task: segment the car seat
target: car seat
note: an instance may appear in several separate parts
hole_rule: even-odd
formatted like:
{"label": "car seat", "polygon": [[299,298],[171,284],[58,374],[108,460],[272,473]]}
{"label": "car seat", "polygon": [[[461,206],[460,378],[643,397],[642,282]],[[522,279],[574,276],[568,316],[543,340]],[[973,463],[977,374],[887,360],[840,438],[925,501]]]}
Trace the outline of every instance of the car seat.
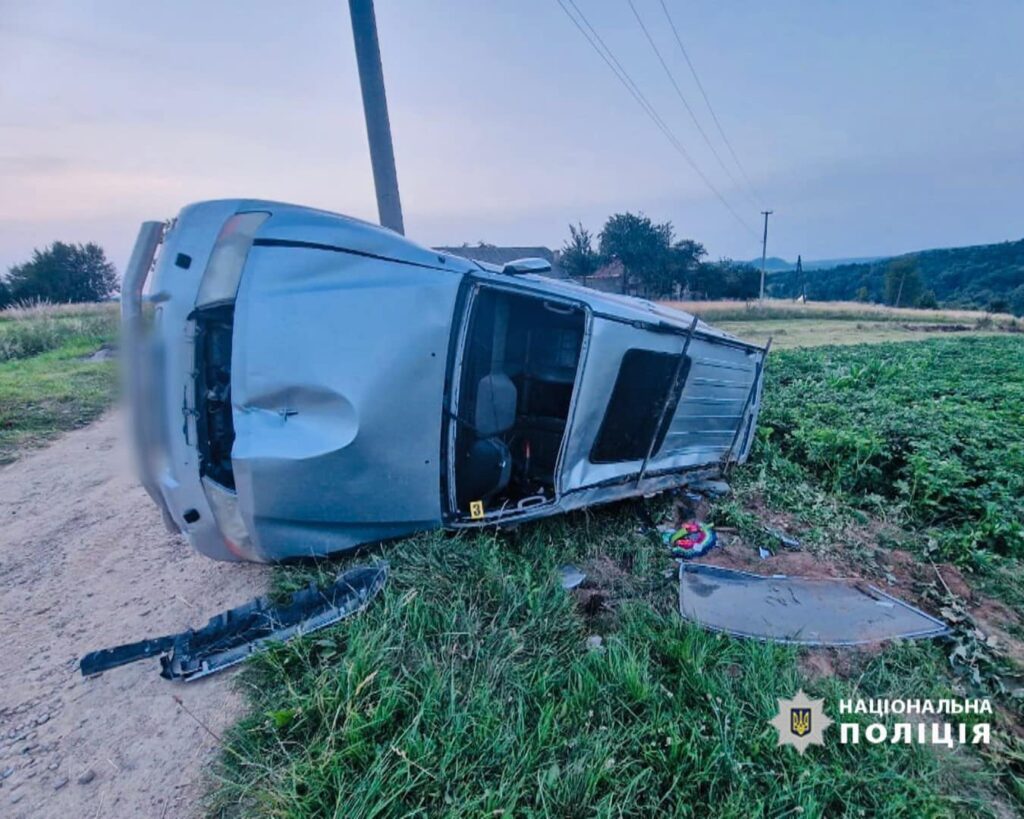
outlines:
{"label": "car seat", "polygon": [[500,436],[509,431],[515,424],[518,392],[512,380],[505,373],[491,373],[482,378],[477,387],[473,428],[476,438],[467,450],[463,467],[461,471],[463,495],[466,500],[487,500],[506,488],[511,476],[512,458],[508,445]]}

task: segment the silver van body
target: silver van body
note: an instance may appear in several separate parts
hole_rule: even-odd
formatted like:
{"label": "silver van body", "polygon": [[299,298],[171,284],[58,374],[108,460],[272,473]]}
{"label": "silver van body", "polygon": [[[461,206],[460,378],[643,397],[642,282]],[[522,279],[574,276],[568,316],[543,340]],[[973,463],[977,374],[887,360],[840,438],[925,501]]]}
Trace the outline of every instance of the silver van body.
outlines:
{"label": "silver van body", "polygon": [[421,247],[386,229],[325,211],[259,200],[221,200],[190,205],[171,224],[144,223],[125,276],[122,299],[125,371],[140,476],[171,528],[183,532],[199,551],[216,559],[267,561],[327,554],[428,529],[512,523],[683,485],[746,459],[753,441],[765,351],[674,310],[643,300],[606,294],[531,273],[537,259],[500,268]]}

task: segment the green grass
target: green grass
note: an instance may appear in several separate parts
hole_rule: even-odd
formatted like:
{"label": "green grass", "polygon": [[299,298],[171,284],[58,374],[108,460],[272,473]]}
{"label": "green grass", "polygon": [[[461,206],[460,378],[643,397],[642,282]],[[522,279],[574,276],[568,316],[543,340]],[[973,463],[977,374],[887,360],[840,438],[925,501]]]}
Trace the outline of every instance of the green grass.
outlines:
{"label": "green grass", "polygon": [[955,334],[957,338],[973,336],[1024,332],[1024,321],[1007,314],[989,314],[977,310],[892,308],[887,306],[855,302],[812,302],[801,304],[784,299],[768,299],[763,303],[732,300],[673,302],[667,304],[693,314],[721,329],[754,343],[765,344],[770,336],[774,350],[832,345],[876,344],[893,341],[918,341]]}
{"label": "green grass", "polygon": [[[824,560],[834,559],[884,577],[878,558],[887,546],[909,550],[928,569],[932,562],[948,561],[961,567],[975,595],[996,599],[1012,611],[1010,617],[989,613],[990,623],[1024,640],[1024,584],[1024,438],[1024,337],[965,338],[945,338],[914,344],[824,348],[789,352],[773,357],[769,367],[754,459],[736,475],[734,497],[716,507],[716,520],[736,527],[755,543],[761,526],[749,507],[761,505],[785,512],[801,530],[806,549]],[[1024,669],[1004,643],[995,649],[987,640],[989,625],[974,623],[965,601],[948,592],[930,569],[914,588],[937,611],[946,607],[969,615],[954,619],[955,633],[946,646],[950,669],[962,687],[977,694],[995,697],[1018,724],[1024,719]],[[1024,765],[1019,760],[1010,781],[1024,806]]]}
{"label": "green grass", "polygon": [[944,337],[964,338],[1006,332],[991,326],[979,328],[973,324],[956,326],[972,329],[957,329],[954,334],[926,330],[930,327],[943,327],[948,325],[925,322],[903,323],[896,321],[870,321],[834,318],[807,317],[797,320],[766,318],[739,321],[733,320],[712,321],[715,326],[745,340],[764,345],[771,337],[773,350],[839,345],[875,344],[898,341],[903,342],[921,341]]}
{"label": "green grass", "polygon": [[[211,805],[212,813],[231,816],[320,817],[347,816],[1004,816],[1024,808],[1024,751],[1003,723],[991,754],[964,747],[950,754],[915,745],[840,745],[832,728],[826,744],[801,755],[775,744],[775,700],[801,688],[824,699],[833,719],[839,698],[959,696],[993,691],[952,670],[947,643],[892,645],[876,655],[852,654],[843,677],[807,677],[797,650],[712,635],[679,620],[670,560],[625,505],[527,526],[503,536],[424,534],[381,549],[394,571],[382,595],[366,612],[322,634],[278,647],[251,662],[243,678],[252,711],[229,735]],[[1022,338],[1004,337],[784,352],[771,357],[760,440],[751,463],[733,474],[737,495],[714,510],[717,518],[754,532],[761,526],[749,499],[794,517],[809,550],[827,560],[831,550],[858,548],[847,534],[869,520],[886,520],[895,543],[923,555],[942,553],[974,565],[983,586],[1016,607],[1020,599],[1015,520],[1019,522]],[[614,609],[591,618],[557,585],[556,566],[566,561],[607,567],[595,576]],[[332,576],[347,560],[278,570],[281,590]],[[603,636],[603,651],[588,650],[587,636]]]}
{"label": "green grass", "polygon": [[113,402],[116,391],[116,364],[110,361],[92,362],[81,360],[113,337],[109,333],[66,337],[58,349],[27,358],[0,363],[0,465],[12,461],[24,449],[44,442],[61,433],[87,424],[99,416]]}
{"label": "green grass", "polygon": [[763,302],[731,300],[701,301],[678,301],[666,303],[714,323],[722,321],[801,321],[806,320],[827,321],[880,322],[922,324],[966,324],[982,329],[986,328],[1015,331],[1024,330],[1024,323],[1010,314],[994,314],[978,310],[897,308],[878,304],[848,301],[818,302],[813,301],[802,304],[786,299],[768,299]]}
{"label": "green grass", "polygon": [[117,304],[90,305],[40,305],[33,307],[0,310],[0,363],[32,357],[41,353],[57,349],[66,344],[76,344],[85,340],[98,339],[98,343],[111,340],[116,336],[118,325]]}
{"label": "green grass", "polygon": [[767,371],[765,408],[760,420],[758,460],[779,475],[773,485],[782,491],[776,503],[793,503],[785,490],[799,471],[816,479],[829,493],[854,505],[904,521],[934,540],[937,556],[966,565],[986,561],[991,554],[1024,559],[1024,344],[1024,338],[1010,337],[940,339],[913,345],[884,345],[796,351],[774,358]]}
{"label": "green grass", "polygon": [[[942,653],[929,644],[901,646],[866,664],[858,687],[835,679],[817,683],[801,678],[794,649],[718,637],[683,623],[672,611],[674,584],[660,573],[671,564],[619,508],[583,518],[541,523],[514,540],[481,535],[453,538],[431,533],[387,548],[394,573],[382,596],[363,614],[326,634],[275,648],[251,663],[245,677],[253,711],[231,734],[213,810],[241,816],[555,816],[950,815],[963,810],[984,815],[986,790],[995,778],[954,757],[945,760],[925,749],[903,746],[843,746],[834,740],[801,756],[778,746],[769,720],[777,711],[776,697],[792,695],[800,685],[834,704],[840,696],[946,696],[950,690],[941,672]],[[556,566],[561,559],[603,555],[619,561],[628,554],[644,589],[601,627],[587,620],[557,583]],[[588,650],[585,640],[596,629],[606,637],[601,651]]]}

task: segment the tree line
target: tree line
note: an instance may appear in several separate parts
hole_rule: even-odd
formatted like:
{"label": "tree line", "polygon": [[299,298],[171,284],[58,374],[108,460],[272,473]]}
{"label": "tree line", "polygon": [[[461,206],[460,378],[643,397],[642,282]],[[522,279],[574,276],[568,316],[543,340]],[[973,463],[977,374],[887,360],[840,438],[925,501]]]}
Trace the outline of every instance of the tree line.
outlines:
{"label": "tree line", "polygon": [[746,299],[759,296],[760,272],[751,265],[726,259],[715,262],[706,262],[707,252],[702,244],[692,239],[677,239],[671,222],[656,223],[645,215],[626,212],[610,216],[596,237],[581,224],[569,225],[570,234],[561,251],[559,264],[568,275],[585,283],[604,266],[617,262],[622,267],[621,292],[653,298],[682,297],[705,299],[737,298]]}
{"label": "tree line", "polygon": [[[910,307],[963,306],[1024,315],[1024,240],[990,245],[924,251],[893,258],[805,272],[799,263],[795,270],[768,274],[767,294],[777,298],[806,298],[819,301],[856,300]],[[671,221],[656,223],[647,216],[628,212],[611,215],[596,237],[581,224],[569,225],[569,237],[561,250],[560,263],[567,274],[584,282],[606,265],[616,262],[622,267],[621,291],[653,298],[684,297],[699,299],[750,299],[759,296],[759,270],[751,264],[724,259],[708,263],[706,247],[692,239],[677,239]],[[55,303],[101,301],[119,292],[117,272],[97,243],[75,244],[56,241],[0,277],[0,308],[16,303],[43,301]]]}
{"label": "tree line", "polygon": [[823,301],[856,300],[905,306],[932,307],[939,305],[980,309],[1024,315],[1024,240],[988,245],[929,250],[871,262],[841,265],[834,268],[807,272],[788,271],[770,274],[767,287],[771,296],[788,297],[803,291],[811,299]]}
{"label": "tree line", "polygon": [[102,248],[93,243],[71,244],[58,241],[42,250],[35,249],[30,260],[10,268],[5,277],[0,275],[0,309],[13,304],[41,302],[64,303],[101,301],[117,293],[120,284],[113,264],[108,261]]}

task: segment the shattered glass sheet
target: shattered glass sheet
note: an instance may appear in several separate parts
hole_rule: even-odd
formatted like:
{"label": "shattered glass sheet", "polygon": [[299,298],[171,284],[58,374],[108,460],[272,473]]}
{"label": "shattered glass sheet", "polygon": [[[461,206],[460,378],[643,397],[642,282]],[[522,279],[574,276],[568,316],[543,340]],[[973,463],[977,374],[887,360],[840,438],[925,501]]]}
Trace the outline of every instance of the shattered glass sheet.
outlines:
{"label": "shattered glass sheet", "polygon": [[681,564],[679,578],[679,611],[684,618],[709,629],[737,636],[791,644],[846,646],[896,639],[935,637],[949,632],[944,623],[862,581],[837,579],[811,579],[781,575],[765,576],[700,564]]}

